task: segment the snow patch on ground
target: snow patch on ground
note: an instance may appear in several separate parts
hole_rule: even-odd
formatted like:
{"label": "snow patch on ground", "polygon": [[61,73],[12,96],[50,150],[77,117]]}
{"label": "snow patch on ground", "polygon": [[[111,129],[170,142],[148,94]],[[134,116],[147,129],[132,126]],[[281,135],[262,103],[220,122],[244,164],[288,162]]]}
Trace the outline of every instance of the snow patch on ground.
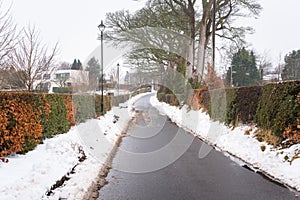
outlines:
{"label": "snow patch on ground", "polygon": [[[248,164],[252,168],[263,172],[280,182],[290,187],[300,191],[300,159],[296,159],[291,162],[287,161],[286,159],[290,160],[300,152],[300,145],[298,144],[285,149],[274,148],[273,146],[269,145],[264,142],[260,142],[254,138],[255,127],[245,126],[237,127],[233,130],[222,123],[216,122],[210,119],[209,115],[200,110],[196,111],[190,110],[185,105],[180,109],[157,100],[156,96],[152,96],[150,100],[152,105],[158,109],[162,114],[166,115],[179,126],[192,133],[206,142],[214,146],[219,150],[224,152],[228,155],[232,155],[237,157]],[[245,131],[249,131],[251,135],[245,135]],[[264,151],[262,151],[262,146],[266,147]],[[240,162],[241,165],[244,162]]]}
{"label": "snow patch on ground", "polygon": [[[129,121],[133,117],[132,107],[135,101],[141,97],[149,93],[137,95],[118,107],[114,107],[103,116],[98,119],[93,119],[79,125],[72,127],[68,133],[59,135],[51,139],[47,139],[33,150],[24,155],[15,155],[7,157],[10,161],[7,163],[0,162],[0,200],[28,200],[51,199],[82,199],[87,192],[87,190],[92,183],[97,180],[97,176],[101,168],[105,162],[119,136],[126,127]],[[52,196],[47,196],[46,194],[54,184],[74,168],[75,165],[75,173],[68,175],[70,179],[64,183],[64,185],[54,190]],[[87,157],[83,162],[79,162],[78,158],[82,156],[79,151],[80,147],[83,149]]]}

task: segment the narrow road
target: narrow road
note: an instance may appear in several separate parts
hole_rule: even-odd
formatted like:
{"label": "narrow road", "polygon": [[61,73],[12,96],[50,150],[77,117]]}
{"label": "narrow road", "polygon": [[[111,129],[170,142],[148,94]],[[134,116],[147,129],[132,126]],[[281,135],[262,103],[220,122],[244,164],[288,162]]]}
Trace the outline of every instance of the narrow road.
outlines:
{"label": "narrow road", "polygon": [[[99,190],[100,193],[99,200],[163,200],[192,200],[197,199],[236,200],[250,200],[259,199],[264,200],[268,199],[277,200],[299,199],[296,194],[288,189],[266,179],[260,175],[241,166],[231,160],[220,152],[213,150],[203,159],[199,159],[199,150],[203,142],[180,129],[165,116],[160,115],[158,111],[149,104],[150,94],[140,99],[135,105],[138,116],[130,126],[127,136],[123,138],[123,140],[113,161],[112,167],[107,178],[108,184]],[[177,139],[184,142],[178,144]],[[171,146],[169,149],[165,146]]]}

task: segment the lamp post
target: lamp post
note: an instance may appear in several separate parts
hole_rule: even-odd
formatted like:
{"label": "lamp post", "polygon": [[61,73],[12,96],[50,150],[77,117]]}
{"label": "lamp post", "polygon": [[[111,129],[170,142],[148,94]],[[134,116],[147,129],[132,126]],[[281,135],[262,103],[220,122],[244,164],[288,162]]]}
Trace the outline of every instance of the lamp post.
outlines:
{"label": "lamp post", "polygon": [[118,62],[117,66],[117,70],[118,82],[118,89],[117,87],[118,91],[118,97],[120,94],[119,95],[120,86],[120,76],[119,72],[120,74],[119,68],[120,66]]}
{"label": "lamp post", "polygon": [[104,26],[102,19],[101,22],[101,24],[97,26],[100,31],[101,48],[101,114],[104,114],[104,97],[103,93],[104,87],[103,88],[104,83],[103,68],[104,68],[103,63],[103,33],[105,28],[105,24]]}

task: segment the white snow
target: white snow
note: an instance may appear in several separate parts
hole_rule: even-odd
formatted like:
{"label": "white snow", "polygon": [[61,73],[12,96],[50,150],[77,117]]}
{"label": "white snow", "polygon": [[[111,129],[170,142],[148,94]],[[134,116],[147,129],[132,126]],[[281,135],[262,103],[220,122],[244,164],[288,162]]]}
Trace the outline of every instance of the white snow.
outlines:
{"label": "white snow", "polygon": [[[300,159],[296,159],[292,162],[290,162],[294,156],[300,153],[300,145],[298,144],[285,149],[276,148],[263,142],[259,142],[254,136],[254,133],[257,128],[256,127],[244,126],[237,127],[233,130],[222,123],[217,122],[210,119],[209,115],[201,111],[188,110],[186,106],[184,106],[180,109],[158,101],[155,95],[150,100],[152,105],[156,107],[161,113],[166,115],[179,126],[185,129],[209,144],[213,145],[217,150],[225,152],[226,155],[231,156],[235,161],[234,157],[240,158],[239,163],[243,165],[246,164],[253,169],[264,173],[274,179],[284,184],[289,187],[300,191]],[[206,156],[209,152],[204,149],[198,153],[200,159]],[[250,135],[245,135],[245,131],[250,130]],[[266,147],[264,151],[261,150],[262,145]]]}
{"label": "white snow", "polygon": [[[0,162],[0,200],[15,200],[62,199],[82,199],[90,185],[95,181],[100,170],[111,151],[118,137],[126,127],[132,116],[132,105],[137,99],[146,94],[141,94],[132,98],[118,107],[114,107],[104,116],[99,119],[93,119],[89,120],[85,123],[72,127],[68,133],[59,135],[51,139],[47,139],[33,150],[24,155],[15,155],[7,157],[10,161],[6,163]],[[52,185],[53,185],[71,170],[76,164],[75,173],[69,175],[70,179],[64,183],[63,187],[57,188],[51,196],[45,195]],[[78,157],[83,156],[79,152],[79,148],[83,149],[87,157],[85,161],[79,162]],[[118,119],[116,122],[116,115]]]}

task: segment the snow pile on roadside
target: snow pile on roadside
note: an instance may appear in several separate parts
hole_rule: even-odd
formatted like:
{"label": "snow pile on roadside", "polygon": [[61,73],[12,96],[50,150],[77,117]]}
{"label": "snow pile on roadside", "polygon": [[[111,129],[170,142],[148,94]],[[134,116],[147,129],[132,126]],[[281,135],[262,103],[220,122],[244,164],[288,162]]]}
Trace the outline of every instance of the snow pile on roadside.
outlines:
{"label": "snow pile on roadside", "polygon": [[[21,199],[25,200],[42,199],[82,199],[90,185],[96,180],[99,171],[105,162],[119,136],[126,127],[132,116],[132,104],[139,98],[146,94],[140,94],[131,99],[118,107],[114,107],[104,116],[99,119],[93,119],[71,128],[69,132],[44,141],[43,144],[37,146],[34,150],[29,152],[25,155],[16,155],[8,157],[9,163],[4,163],[0,162],[0,200],[17,200]],[[64,176],[69,179],[61,186],[52,191],[50,196],[46,195],[54,184]],[[79,157],[83,157],[82,149],[86,157],[84,161],[79,161]]]}
{"label": "snow pile on roadside", "polygon": [[[200,111],[188,110],[186,106],[184,106],[180,109],[158,101],[155,95],[150,100],[151,104],[158,109],[161,113],[166,115],[179,126],[192,133],[206,142],[214,146],[219,150],[239,158],[252,168],[262,172],[274,179],[290,187],[300,191],[300,159],[295,159],[292,161],[293,157],[300,152],[300,145],[294,145],[286,149],[278,149],[264,142],[260,142],[254,138],[255,127],[245,126],[237,127],[233,130],[221,123],[210,120],[209,115]],[[250,133],[249,135],[244,134],[246,131]]]}

